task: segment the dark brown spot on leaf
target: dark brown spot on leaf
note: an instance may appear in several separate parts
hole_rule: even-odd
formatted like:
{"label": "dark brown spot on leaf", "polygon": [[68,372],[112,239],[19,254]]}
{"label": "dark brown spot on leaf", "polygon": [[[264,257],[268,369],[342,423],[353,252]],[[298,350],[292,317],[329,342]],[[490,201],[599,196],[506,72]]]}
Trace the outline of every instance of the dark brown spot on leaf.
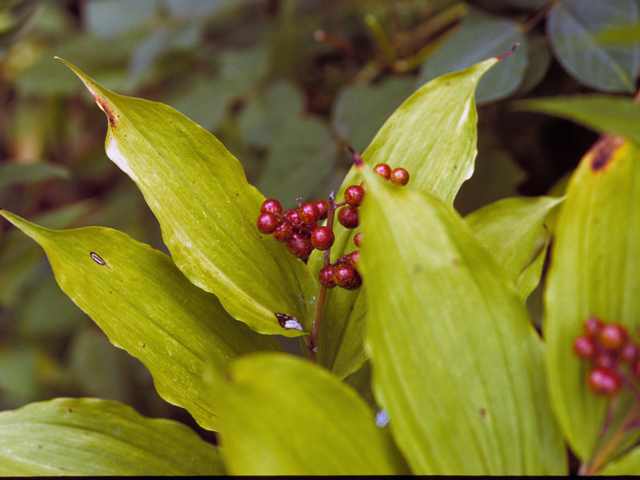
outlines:
{"label": "dark brown spot on leaf", "polygon": [[627,141],[624,137],[616,135],[603,135],[592,147],[587,154],[590,156],[590,163],[591,169],[595,172],[601,171],[608,166],[613,159],[615,152]]}
{"label": "dark brown spot on leaf", "polygon": [[92,96],[100,108],[105,112],[108,117],[109,122],[111,127],[115,128],[120,116],[117,114],[111,105],[105,102],[105,100],[100,97],[95,93],[92,92]]}
{"label": "dark brown spot on leaf", "polygon": [[482,406],[479,410],[480,416],[482,420],[485,420],[486,418],[486,413],[487,413],[485,408],[483,407]]}

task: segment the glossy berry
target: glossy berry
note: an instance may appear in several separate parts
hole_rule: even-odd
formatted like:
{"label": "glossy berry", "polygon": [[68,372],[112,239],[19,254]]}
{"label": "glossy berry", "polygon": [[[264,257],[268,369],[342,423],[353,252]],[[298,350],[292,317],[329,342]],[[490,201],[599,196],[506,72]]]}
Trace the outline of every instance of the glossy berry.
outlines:
{"label": "glossy berry", "polygon": [[596,350],[596,346],[594,340],[590,337],[582,336],[575,339],[573,346],[574,352],[581,358],[586,359],[590,359],[594,357]]}
{"label": "glossy berry", "polygon": [[360,254],[360,250],[356,250],[345,256],[346,264],[350,266],[355,270],[358,271],[358,266]]}
{"label": "glossy berry", "polygon": [[345,200],[349,206],[357,207],[361,204],[365,194],[365,191],[363,187],[359,185],[351,185],[345,190],[344,195]]}
{"label": "glossy berry", "polygon": [[376,165],[373,169],[374,173],[375,173],[380,176],[386,180],[389,180],[391,173],[391,169],[388,164],[382,163],[381,163]]}
{"label": "glossy berry", "polygon": [[599,367],[590,371],[588,375],[588,384],[593,392],[599,395],[611,397],[617,394],[621,387],[621,381],[617,373],[609,368]]}
{"label": "glossy berry", "polygon": [[298,210],[296,209],[287,209],[283,214],[284,217],[290,222],[295,225],[299,225],[302,221]]}
{"label": "glossy berry", "polygon": [[593,336],[597,335],[600,331],[602,329],[603,325],[602,321],[597,318],[592,316],[588,318],[585,322],[583,327],[585,332],[588,336]]}
{"label": "glossy berry", "polygon": [[303,259],[307,259],[314,249],[309,239],[303,235],[296,232],[291,237],[285,244],[286,247],[289,253],[298,258]]}
{"label": "glossy berry", "polygon": [[271,213],[277,215],[281,214],[283,212],[281,203],[275,199],[268,199],[263,202],[261,209],[261,213]]}
{"label": "glossy berry", "polygon": [[598,333],[597,338],[602,346],[612,351],[616,351],[620,349],[626,341],[628,336],[626,330],[623,326],[615,324],[605,324]]}
{"label": "glossy berry", "polygon": [[360,248],[362,247],[362,239],[363,235],[361,231],[354,236],[354,242],[357,247]]}
{"label": "glossy berry", "polygon": [[304,203],[299,209],[299,215],[302,221],[306,224],[313,224],[317,223],[320,218],[320,213],[318,207],[313,203]]}
{"label": "glossy berry", "polygon": [[323,251],[329,249],[333,244],[335,240],[335,236],[331,228],[325,226],[321,226],[314,229],[311,235],[310,239],[313,246],[315,249]]}
{"label": "glossy berry", "polygon": [[338,222],[346,228],[352,229],[359,226],[359,212],[357,207],[346,205],[339,210],[338,215]]}
{"label": "glossy berry", "polygon": [[294,233],[293,226],[289,222],[283,221],[278,226],[273,233],[273,237],[276,241],[281,242],[286,242],[291,239]]}
{"label": "glossy berry", "polygon": [[319,272],[319,278],[320,284],[327,288],[332,288],[336,287],[335,274],[335,267],[331,265],[322,268]]}
{"label": "glossy berry", "polygon": [[320,214],[319,220],[323,220],[327,218],[329,206],[328,202],[324,200],[316,200],[314,203],[318,209],[318,210]]}
{"label": "glossy berry", "polygon": [[361,284],[361,280],[359,276],[355,270],[351,267],[347,265],[340,265],[335,268],[334,278],[337,285],[347,290],[353,290],[358,288]]}
{"label": "glossy berry", "polygon": [[628,340],[619,350],[618,355],[619,360],[631,366],[633,366],[638,358],[640,357],[640,347],[632,341]]}
{"label": "glossy berry", "polygon": [[407,170],[401,167],[400,167],[391,171],[389,180],[395,185],[404,186],[408,183],[410,176]]}
{"label": "glossy berry", "polygon": [[279,222],[278,218],[272,213],[264,213],[259,215],[256,221],[256,225],[259,231],[264,234],[270,234],[274,232],[278,226]]}

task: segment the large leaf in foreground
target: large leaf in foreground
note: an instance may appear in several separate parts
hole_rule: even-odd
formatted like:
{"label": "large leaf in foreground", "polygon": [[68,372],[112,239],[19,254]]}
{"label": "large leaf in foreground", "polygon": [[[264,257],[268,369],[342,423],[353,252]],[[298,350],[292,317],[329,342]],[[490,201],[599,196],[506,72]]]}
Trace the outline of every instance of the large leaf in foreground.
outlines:
{"label": "large leaf in foreground", "polygon": [[241,165],[214,136],[175,110],[163,104],[117,95],[103,88],[74,67],[66,64],[79,76],[110,120],[106,144],[107,155],[134,180],[160,223],[164,239],[175,263],[190,281],[202,288],[217,295],[224,307],[233,317],[246,323],[253,329],[262,333],[296,336],[304,333],[296,329],[286,330],[281,327],[275,313],[296,317],[306,330],[310,330],[307,312],[313,309],[317,292],[317,284],[302,261],[291,256],[282,245],[258,233],[255,223],[264,197],[248,183]]}
{"label": "large leaf in foreground", "polygon": [[229,473],[244,475],[345,475],[406,474],[410,472],[387,431],[376,425],[373,411],[357,393],[323,368],[293,356],[269,353],[244,356],[231,363],[228,375],[218,377],[216,389],[219,393],[221,432],[220,450]]}
{"label": "large leaf in foreground", "polygon": [[543,346],[508,276],[472,234],[451,208],[432,196],[384,184],[367,169],[366,173],[367,197],[362,208],[365,240],[361,257],[364,281],[368,287],[367,343],[373,374],[373,390],[379,404],[388,412],[393,436],[415,474],[531,475],[560,474],[566,469],[565,450],[548,401],[543,369],[544,359]]}
{"label": "large leaf in foreground", "polygon": [[573,353],[572,345],[575,338],[582,334],[582,327],[588,316],[595,315],[606,321],[624,324],[637,342],[637,328],[640,324],[640,212],[640,147],[620,136],[603,136],[585,155],[568,186],[566,199],[560,210],[556,223],[556,232],[545,292],[545,315],[543,325],[548,348],[547,372],[552,403],[562,429],[572,449],[579,458],[588,463],[597,452],[600,432],[606,415],[608,400],[593,394],[587,387],[586,376],[589,369],[588,362],[582,361]]}
{"label": "large leaf in foreground", "polygon": [[0,412],[0,476],[98,475],[221,475],[225,472],[215,446],[205,442],[194,432],[180,423],[162,419],[148,419],[141,416],[131,408],[117,402],[94,399],[73,399],[62,398],[44,402],[33,403],[14,411]]}
{"label": "large leaf in foreground", "polygon": [[215,430],[217,423],[210,391],[203,383],[203,374],[209,361],[225,363],[236,355],[257,350],[281,349],[274,337],[259,335],[228,315],[215,296],[204,291],[191,284],[164,253],[133,240],[121,232],[101,227],[56,231],[37,226],[5,211],[0,211],[2,215],[41,245],[46,252],[59,285],[68,296],[97,323],[113,343],[141,360],[151,372],[158,392],[167,401],[187,409],[203,427]]}
{"label": "large leaf in foreground", "polygon": [[[497,62],[500,58],[491,58],[465,70],[448,74],[433,80],[422,87],[406,100],[383,125],[363,155],[364,160],[371,167],[378,163],[387,163],[393,168],[401,166],[410,171],[411,179],[408,188],[433,194],[451,205],[462,183],[472,175],[477,149],[477,113],[474,101],[474,91],[483,74]],[[318,348],[318,361],[342,378],[360,368],[366,357],[363,349],[365,302],[362,298],[366,291],[366,285],[354,293],[335,288],[327,293],[324,319],[320,333]],[[352,238],[355,232],[339,226],[336,230],[336,240],[332,249],[332,261],[344,254],[355,249]],[[348,185],[359,184],[362,180],[361,174],[352,168],[346,177],[338,194],[337,201],[341,201],[344,190]],[[309,261],[310,268],[316,273],[322,266],[322,252],[314,252]]]}

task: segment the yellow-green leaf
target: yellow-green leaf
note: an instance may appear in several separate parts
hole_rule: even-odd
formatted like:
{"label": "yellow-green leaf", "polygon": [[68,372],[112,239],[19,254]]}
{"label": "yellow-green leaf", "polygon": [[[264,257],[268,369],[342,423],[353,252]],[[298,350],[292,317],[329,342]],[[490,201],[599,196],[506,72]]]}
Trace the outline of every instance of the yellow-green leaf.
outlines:
{"label": "yellow-green leaf", "polygon": [[326,370],[300,358],[282,354],[253,354],[242,357],[231,363],[228,375],[217,377],[216,388],[219,394],[221,428],[220,451],[229,474],[237,475],[376,475],[409,474],[408,469],[386,429],[377,426],[374,412],[355,391]]}
{"label": "yellow-green leaf", "polygon": [[164,253],[137,242],[120,232],[100,227],[56,231],[37,226],[5,211],[0,211],[2,215],[41,245],[47,254],[57,281],[64,292],[97,323],[113,343],[141,360],[151,372],[158,392],[167,401],[187,409],[203,427],[213,430],[217,429],[217,419],[211,391],[204,383],[203,376],[210,361],[224,364],[239,354],[260,350],[282,349],[275,338],[258,334],[228,315],[215,296],[191,284]]}
{"label": "yellow-green leaf", "polygon": [[360,259],[364,281],[368,287],[367,344],[373,371],[372,385],[377,401],[389,414],[392,435],[415,474],[529,475],[562,474],[566,469],[565,449],[550,408],[545,382],[543,346],[509,277],[473,235],[452,208],[433,196],[385,184],[365,169],[367,197],[362,207],[362,220],[365,238]]}
{"label": "yellow-green leaf", "polygon": [[275,314],[291,315],[307,332],[311,329],[309,312],[313,312],[318,286],[302,261],[291,256],[282,245],[259,233],[255,224],[264,197],[252,186],[248,184],[241,164],[214,136],[175,110],[162,104],[115,94],[94,82],[75,67],[66,63],[84,83],[110,121],[105,149],[110,159],[134,180],[160,223],[164,239],[175,263],[190,281],[202,288],[217,295],[221,303],[231,315],[261,333],[302,336],[303,330],[282,328]]}
{"label": "yellow-green leaf", "polygon": [[0,412],[0,476],[36,476],[81,475],[85,476],[120,475],[223,475],[225,472],[216,447],[203,441],[196,433],[180,423],[162,419],[148,419],[141,416],[130,407],[117,402],[86,398],[78,399],[59,398],[52,401],[33,403],[14,411]]}

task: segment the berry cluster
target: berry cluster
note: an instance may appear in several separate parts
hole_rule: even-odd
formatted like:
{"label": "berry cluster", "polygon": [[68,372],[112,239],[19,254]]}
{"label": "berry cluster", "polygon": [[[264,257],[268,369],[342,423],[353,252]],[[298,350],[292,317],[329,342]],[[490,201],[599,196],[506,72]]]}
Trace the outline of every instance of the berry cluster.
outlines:
{"label": "berry cluster", "polygon": [[[283,211],[281,203],[274,199],[267,199],[261,206],[261,212],[256,221],[257,228],[262,234],[272,235],[275,240],[283,243],[288,251],[297,258],[306,259],[316,249],[322,251],[330,250],[335,240],[333,229],[333,218],[327,222],[327,226],[318,226],[319,221],[327,219],[329,211],[337,211],[338,222],[347,229],[355,229],[360,225],[359,208],[365,196],[365,190],[362,184],[348,186],[344,193],[344,202],[336,204],[332,195],[330,199],[331,205],[323,200],[302,204],[298,201],[299,208]],[[349,290],[355,290],[363,284],[357,268],[360,251],[356,250],[340,258],[335,262],[328,265],[325,259],[325,266],[319,271],[319,282],[326,288],[340,287]],[[403,186],[409,182],[409,173],[403,168],[392,169],[385,162],[375,166],[373,170],[378,175],[396,185]],[[361,247],[362,233],[357,233],[354,238],[356,246]]]}
{"label": "berry cluster", "polygon": [[633,379],[640,380],[640,347],[629,336],[627,329],[622,325],[611,323],[605,323],[592,315],[584,323],[584,335],[577,337],[573,344],[574,351],[580,358],[591,361],[592,367],[587,377],[588,385],[593,392],[599,395],[613,397],[619,392],[623,384],[634,390],[633,383],[626,372],[630,373]]}

